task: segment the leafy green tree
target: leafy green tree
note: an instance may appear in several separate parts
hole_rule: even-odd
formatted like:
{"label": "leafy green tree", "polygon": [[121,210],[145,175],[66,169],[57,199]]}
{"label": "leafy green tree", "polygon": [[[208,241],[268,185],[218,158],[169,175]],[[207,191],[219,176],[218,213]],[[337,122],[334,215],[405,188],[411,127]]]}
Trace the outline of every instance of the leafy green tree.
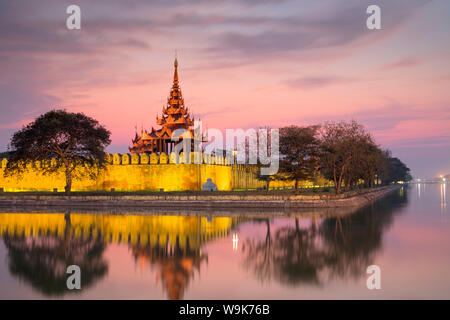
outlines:
{"label": "leafy green tree", "polygon": [[[106,163],[105,147],[110,144],[110,132],[93,119],[81,113],[70,113],[63,110],[52,110],[40,116],[32,122],[14,134],[10,143],[11,155],[4,172],[5,176],[23,173],[27,165],[34,165],[36,161],[40,161],[44,164],[41,169],[44,174],[60,172],[61,168],[65,172],[66,182],[65,191],[69,195],[72,185],[72,179],[86,177],[95,178]],[[47,164],[52,158],[56,160],[52,166]],[[81,167],[85,170],[75,170]]]}
{"label": "leafy green tree", "polygon": [[303,180],[311,179],[317,170],[319,151],[319,143],[317,137],[319,127],[317,126],[302,127],[293,125],[293,126],[284,127],[280,129],[280,139],[279,143],[280,149],[280,174],[284,175],[285,179],[295,181],[295,193],[298,194],[298,186],[300,181]]}

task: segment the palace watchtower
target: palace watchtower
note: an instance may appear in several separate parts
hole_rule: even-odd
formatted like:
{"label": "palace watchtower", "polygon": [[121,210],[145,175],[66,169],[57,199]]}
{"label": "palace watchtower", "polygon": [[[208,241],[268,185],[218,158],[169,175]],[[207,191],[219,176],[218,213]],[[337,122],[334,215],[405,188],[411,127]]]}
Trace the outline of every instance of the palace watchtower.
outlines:
{"label": "palace watchtower", "polygon": [[[128,148],[131,153],[169,153],[173,150],[175,142],[171,140],[173,132],[178,129],[186,129],[190,136],[192,142],[194,138],[194,133],[192,128],[194,124],[194,120],[191,116],[188,109],[185,105],[182,95],[178,77],[178,63],[177,58],[175,58],[174,65],[174,73],[173,84],[166,104],[162,109],[162,113],[161,117],[156,116],[156,123],[162,127],[156,130],[152,127],[150,131],[142,129],[140,135],[136,132],[135,137],[132,141],[132,146]],[[183,140],[181,136],[179,140]]]}

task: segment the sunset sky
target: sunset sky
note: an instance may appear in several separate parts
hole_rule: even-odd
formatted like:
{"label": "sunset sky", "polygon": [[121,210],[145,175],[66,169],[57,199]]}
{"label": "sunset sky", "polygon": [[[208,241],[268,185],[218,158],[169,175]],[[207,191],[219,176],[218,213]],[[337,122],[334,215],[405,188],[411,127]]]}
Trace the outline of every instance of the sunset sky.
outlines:
{"label": "sunset sky", "polygon": [[[151,129],[167,98],[172,83],[174,52],[178,52],[180,82],[186,105],[209,128],[256,128],[263,126],[305,125],[333,121],[354,119],[366,126],[381,146],[390,149],[410,167],[415,177],[433,177],[450,171],[450,0],[323,0],[319,1],[287,0],[123,0],[72,0],[68,1],[48,0],[25,1],[19,0],[0,0],[0,151],[5,151],[12,133],[41,114],[53,108],[61,108],[84,113],[97,119],[113,133],[109,152],[127,152],[137,126]],[[382,30],[368,30],[366,26],[366,8],[371,4],[378,4],[382,10]],[[67,30],[66,25],[66,7],[74,3],[81,7],[81,30]]]}

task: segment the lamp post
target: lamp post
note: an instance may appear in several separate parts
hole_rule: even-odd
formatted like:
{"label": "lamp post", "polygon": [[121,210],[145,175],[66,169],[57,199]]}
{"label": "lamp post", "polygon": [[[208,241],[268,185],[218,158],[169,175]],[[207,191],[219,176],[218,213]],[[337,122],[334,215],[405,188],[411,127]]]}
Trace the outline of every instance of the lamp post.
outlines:
{"label": "lamp post", "polygon": [[233,168],[235,170],[232,170],[233,174],[233,190],[237,189],[236,188],[237,172],[236,168],[237,169],[236,163],[237,151],[235,148],[232,152],[233,158],[233,164],[232,162]]}

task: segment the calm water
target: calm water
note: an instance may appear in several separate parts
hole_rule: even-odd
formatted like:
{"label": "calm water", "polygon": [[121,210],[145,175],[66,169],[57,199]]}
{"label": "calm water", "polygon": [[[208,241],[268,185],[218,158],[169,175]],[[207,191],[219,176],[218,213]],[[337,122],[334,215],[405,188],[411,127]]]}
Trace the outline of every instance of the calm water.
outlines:
{"label": "calm water", "polygon": [[[99,299],[109,298],[160,299],[317,299],[441,298],[450,299],[450,211],[447,206],[445,187],[439,184],[411,186],[356,212],[347,211],[305,212],[282,215],[278,213],[229,213],[219,212],[202,214],[170,213],[147,215],[136,213],[129,215],[107,213],[97,214],[68,211],[57,213],[19,213],[4,209],[0,215],[0,299],[32,298]],[[74,293],[66,289],[66,267],[72,263],[80,266],[82,273],[82,289]],[[366,289],[367,267],[374,264],[381,268],[381,290]]]}

